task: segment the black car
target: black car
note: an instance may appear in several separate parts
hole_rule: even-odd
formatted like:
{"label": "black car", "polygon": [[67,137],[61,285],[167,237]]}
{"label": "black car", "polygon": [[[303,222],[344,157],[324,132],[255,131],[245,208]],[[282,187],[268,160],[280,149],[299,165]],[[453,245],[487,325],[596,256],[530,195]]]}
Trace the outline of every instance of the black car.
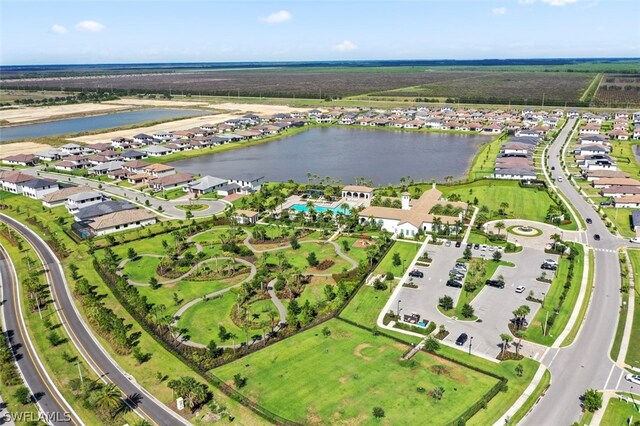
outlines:
{"label": "black car", "polygon": [[544,263],[541,265],[541,269],[547,270],[551,270],[555,271],[557,269],[557,265],[552,264],[548,263]]}
{"label": "black car", "polygon": [[465,333],[463,333],[456,339],[455,344],[459,346],[463,346],[466,342],[468,339],[468,335]]}
{"label": "black car", "polygon": [[555,170],[555,166],[553,166],[552,165],[551,170]]}
{"label": "black car", "polygon": [[462,271],[466,271],[467,269],[467,265],[464,263],[458,262],[454,265],[454,269],[457,269]]}
{"label": "black car", "polygon": [[502,289],[505,285],[504,281],[498,280],[486,280],[485,284],[488,286],[490,286]]}
{"label": "black car", "polygon": [[469,242],[466,246],[467,249],[471,250],[473,248],[473,244],[470,243]]}
{"label": "black car", "polygon": [[600,235],[598,234],[594,234],[593,238],[594,238],[595,241],[599,241],[600,239]]}
{"label": "black car", "polygon": [[460,242],[462,241],[458,241],[455,243],[455,247],[458,248],[460,248],[462,243]]}
{"label": "black car", "polygon": [[459,281],[451,279],[450,279],[446,281],[446,286],[458,288],[462,288],[463,286],[463,284]]}
{"label": "black car", "polygon": [[599,203],[601,207],[602,206],[608,206],[612,205],[612,202],[608,201],[603,201]]}
{"label": "black car", "polygon": [[587,218],[586,221],[587,224],[592,224],[592,220],[591,218]]}
{"label": "black car", "polygon": [[479,244],[474,244],[473,249],[477,250],[481,247],[480,246]]}
{"label": "black car", "polygon": [[424,277],[424,273],[418,270],[412,270],[408,275],[411,277],[415,277],[422,278]]}

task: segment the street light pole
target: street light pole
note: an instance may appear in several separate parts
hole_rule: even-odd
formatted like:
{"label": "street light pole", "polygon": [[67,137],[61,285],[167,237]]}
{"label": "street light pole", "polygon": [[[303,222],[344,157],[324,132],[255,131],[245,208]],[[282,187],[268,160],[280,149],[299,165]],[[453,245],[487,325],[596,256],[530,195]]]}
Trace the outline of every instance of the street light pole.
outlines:
{"label": "street light pole", "polygon": [[400,306],[401,300],[398,300],[397,305],[397,314],[399,320],[400,317]]}
{"label": "street light pole", "polygon": [[542,300],[542,306],[544,309],[544,305],[546,298],[546,293],[544,292],[542,292],[543,299]]}
{"label": "street light pole", "polygon": [[469,355],[471,355],[472,346],[473,336],[470,337],[469,348]]}

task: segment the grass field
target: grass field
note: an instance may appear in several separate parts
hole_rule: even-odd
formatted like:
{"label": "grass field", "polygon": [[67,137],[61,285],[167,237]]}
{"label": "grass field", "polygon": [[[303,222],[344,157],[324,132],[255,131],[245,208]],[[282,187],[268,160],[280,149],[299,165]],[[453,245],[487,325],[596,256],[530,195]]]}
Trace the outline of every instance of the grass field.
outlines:
{"label": "grass field", "polygon": [[[277,253],[284,253],[286,261],[294,267],[300,268],[303,271],[315,273],[336,273],[341,272],[345,268],[349,268],[352,266],[344,259],[337,254],[332,244],[313,243],[302,243],[299,249],[295,250],[288,248],[281,250],[264,253],[260,255],[261,258],[267,255],[269,264],[278,265],[279,261]],[[307,258],[312,252],[316,255],[317,259],[320,263],[325,260],[330,260],[336,263],[327,269],[321,270],[310,266]]]}
{"label": "grass field", "polygon": [[[233,290],[225,293],[220,297],[198,303],[186,311],[178,321],[178,326],[188,328],[191,340],[199,343],[206,344],[212,339],[218,344],[231,344],[231,341],[222,342],[218,335],[219,327],[224,326],[229,332],[234,334],[236,343],[244,342],[247,338],[244,331],[239,327],[235,325],[231,319],[231,313],[236,303],[237,295]],[[248,330],[248,340],[254,334],[262,334],[262,330]]]}
{"label": "grass field", "polygon": [[467,184],[439,187],[445,196],[454,193],[460,195],[462,200],[471,202],[477,197],[479,207],[486,205],[490,211],[490,219],[498,219],[497,212],[500,208],[500,204],[504,202],[508,203],[506,218],[516,218],[544,222],[547,210],[554,203],[545,191],[529,188],[521,188],[517,182],[513,181],[487,180]]}
{"label": "grass field", "polygon": [[637,288],[640,283],[640,250],[634,250],[628,250],[629,257],[633,270],[633,275],[635,280],[636,290],[632,289],[629,291],[636,291],[635,296],[633,322],[631,335],[625,361],[629,365],[640,368],[640,295],[638,292]]}
{"label": "grass field", "polygon": [[546,334],[543,334],[543,327],[547,314],[551,315],[556,307],[560,305],[560,299],[568,272],[569,262],[568,258],[562,257],[559,261],[558,269],[545,300],[544,306],[541,306],[525,332],[525,339],[545,345],[551,345],[564,329],[574,309],[582,281],[582,275],[584,267],[584,250],[581,244],[572,244],[571,248],[576,254],[574,261],[574,271],[571,286],[555,320],[552,326],[548,327]]}
{"label": "grass field", "polygon": [[[288,419],[302,423],[331,424],[339,423],[364,424],[373,422],[372,408],[378,406],[385,410],[384,424],[391,424],[392,419],[401,419],[408,424],[443,424],[456,418],[467,406],[476,401],[498,381],[494,378],[422,352],[417,354],[410,363],[398,360],[407,347],[383,336],[377,336],[338,320],[331,320],[325,324],[332,333],[327,338],[316,328],[291,337],[268,348],[216,369],[214,373],[231,385],[233,375],[238,373],[247,378],[247,385],[240,390],[243,394],[268,409]],[[416,389],[422,386],[428,391],[440,385],[446,390],[441,401],[437,402],[426,393],[420,393]],[[442,365],[449,371],[438,376],[432,369],[437,365]]]}
{"label": "grass field", "polygon": [[611,398],[605,409],[600,425],[625,425],[629,424],[629,420],[631,417],[635,421],[640,418],[640,412],[632,402],[628,402],[615,398]]}
{"label": "grass field", "polygon": [[[393,288],[384,291],[376,290],[371,286],[363,285],[354,297],[340,315],[340,317],[350,320],[368,327],[375,327],[378,316],[384,307],[392,292]],[[395,281],[394,285],[398,283]]]}
{"label": "grass field", "polygon": [[342,241],[347,241],[348,245],[350,249],[349,251],[344,253],[348,256],[359,262],[367,262],[366,252],[364,247],[356,245],[354,248],[354,242],[359,241],[362,239],[342,236],[335,240],[340,246],[342,249]]}
{"label": "grass field", "polygon": [[593,250],[589,250],[589,271],[588,275],[587,286],[582,304],[579,309],[578,317],[572,329],[560,346],[564,347],[569,345],[573,342],[581,328],[583,322],[589,305],[594,283],[595,263],[595,258]]}
{"label": "grass field", "polygon": [[621,208],[615,208],[609,207],[603,209],[608,217],[615,225],[618,231],[623,237],[627,237],[631,238],[636,236],[636,232],[632,229],[631,224],[631,216],[633,209]]}
{"label": "grass field", "polygon": [[[384,274],[391,271],[396,277],[401,277],[409,266],[411,262],[415,257],[419,249],[420,245],[418,244],[396,241],[374,271],[375,274]],[[399,265],[393,265],[393,259],[394,253],[399,253],[401,261]]]}
{"label": "grass field", "polygon": [[550,385],[551,379],[551,374],[549,370],[545,370],[543,376],[531,395],[527,399],[523,405],[510,419],[508,425],[517,425],[523,418],[527,413],[533,406],[542,393]]}

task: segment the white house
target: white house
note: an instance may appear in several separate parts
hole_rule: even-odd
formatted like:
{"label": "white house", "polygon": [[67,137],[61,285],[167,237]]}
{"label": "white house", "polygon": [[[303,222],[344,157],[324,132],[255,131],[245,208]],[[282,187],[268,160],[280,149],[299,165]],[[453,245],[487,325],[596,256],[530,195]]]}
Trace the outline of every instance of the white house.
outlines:
{"label": "white house", "polygon": [[70,213],[73,214],[77,213],[80,209],[96,204],[101,203],[107,200],[107,198],[104,194],[94,191],[88,190],[88,191],[76,193],[69,195],[66,200],[65,205]]}
{"label": "white house", "polygon": [[98,236],[135,228],[151,225],[156,222],[156,217],[146,210],[144,209],[137,209],[131,210],[120,211],[95,218],[87,225],[93,232],[93,234]]}
{"label": "white house", "polygon": [[80,145],[72,143],[67,143],[69,144],[62,145],[60,148],[61,151],[69,155],[78,155],[83,153],[84,151],[84,147]]}
{"label": "white house", "polygon": [[224,179],[211,176],[205,176],[197,180],[189,183],[182,188],[186,192],[191,192],[200,195],[206,194],[214,191],[228,183],[227,179]]}
{"label": "white house", "polygon": [[13,171],[4,171],[0,173],[0,183],[4,191],[10,192],[16,194],[21,194],[23,191],[23,186],[25,182],[36,179],[33,176]]}
{"label": "white house", "polygon": [[233,212],[232,218],[238,223],[244,225],[252,224],[256,223],[259,217],[259,213],[254,211],[238,209]]}
{"label": "white house", "polygon": [[23,190],[23,194],[31,198],[36,199],[42,199],[46,195],[59,190],[59,186],[57,182],[50,180],[37,178],[39,179],[34,179],[24,182],[22,186]]}

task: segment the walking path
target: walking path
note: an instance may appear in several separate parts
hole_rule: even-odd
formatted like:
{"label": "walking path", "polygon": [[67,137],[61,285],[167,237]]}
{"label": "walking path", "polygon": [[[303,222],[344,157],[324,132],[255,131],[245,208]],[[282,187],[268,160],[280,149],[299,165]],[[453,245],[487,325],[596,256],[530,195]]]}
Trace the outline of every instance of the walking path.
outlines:
{"label": "walking path", "polygon": [[471,231],[472,228],[477,216],[479,209],[475,206],[474,211],[474,212],[472,216],[462,241],[462,244],[467,244]]}
{"label": "walking path", "polygon": [[629,280],[630,284],[629,293],[627,304],[628,304],[626,321],[621,343],[616,363],[623,368],[625,367],[630,367],[637,371],[637,366],[628,366],[625,361],[632,333],[635,304],[635,285],[634,272],[627,252],[625,248],[625,259],[629,276]]}

